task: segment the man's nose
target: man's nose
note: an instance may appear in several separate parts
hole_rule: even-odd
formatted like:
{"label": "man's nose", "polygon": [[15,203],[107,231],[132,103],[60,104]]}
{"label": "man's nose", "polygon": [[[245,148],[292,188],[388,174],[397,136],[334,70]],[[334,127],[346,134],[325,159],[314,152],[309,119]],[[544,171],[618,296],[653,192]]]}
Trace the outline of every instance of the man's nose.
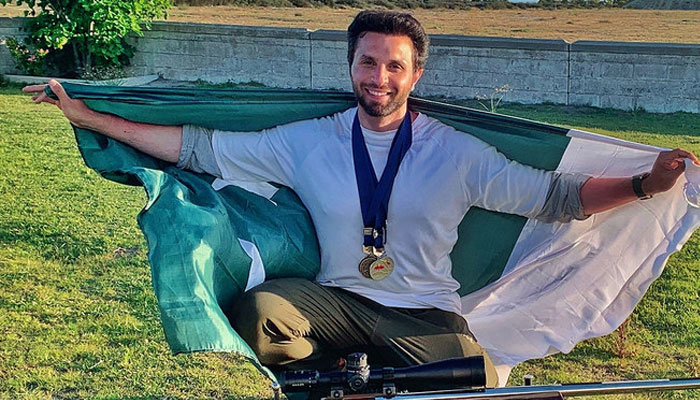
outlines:
{"label": "man's nose", "polygon": [[385,85],[388,81],[388,72],[385,66],[381,64],[378,64],[373,72],[372,79],[374,84],[381,86]]}

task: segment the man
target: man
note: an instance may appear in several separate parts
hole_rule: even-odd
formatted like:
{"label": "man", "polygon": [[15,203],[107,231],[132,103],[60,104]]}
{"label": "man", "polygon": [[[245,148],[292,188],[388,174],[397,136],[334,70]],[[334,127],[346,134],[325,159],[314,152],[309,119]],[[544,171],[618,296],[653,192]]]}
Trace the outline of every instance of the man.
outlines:
{"label": "man", "polygon": [[59,101],[54,101],[43,94],[44,85],[25,87],[25,91],[35,93],[34,100],[58,105],[74,125],[100,132],[177,166],[229,179],[273,181],[294,188],[312,216],[321,248],[321,268],[315,282],[290,279],[265,282],[246,293],[232,312],[231,322],[264,364],[298,368],[331,368],[337,359],[353,351],[365,351],[371,364],[402,366],[447,358],[480,354],[485,355],[488,387],[498,384],[495,370],[459,313],[458,283],[452,278],[449,254],[457,239],[457,225],[472,206],[547,220],[579,219],[671,188],[684,169],[684,157],[699,162],[693,154],[679,149],[661,153],[648,176],[613,178],[593,178],[540,171],[510,161],[488,145],[424,115],[409,111],[406,99],[422,75],[429,41],[420,24],[411,15],[391,12],[367,11],[359,13],[348,29],[348,57],[351,81],[360,106],[325,118],[301,121],[256,133],[234,133],[208,130],[192,126],[176,127],[137,123],[89,110],[82,101],[69,99],[58,82],[49,82]]}

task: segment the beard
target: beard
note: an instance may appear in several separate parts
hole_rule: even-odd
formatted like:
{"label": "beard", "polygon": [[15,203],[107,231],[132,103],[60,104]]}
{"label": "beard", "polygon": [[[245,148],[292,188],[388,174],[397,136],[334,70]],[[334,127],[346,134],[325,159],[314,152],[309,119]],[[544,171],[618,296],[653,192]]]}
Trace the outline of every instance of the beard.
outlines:
{"label": "beard", "polygon": [[382,103],[377,102],[367,99],[364,89],[380,89],[379,87],[368,85],[364,85],[353,82],[353,91],[357,99],[359,104],[367,114],[373,117],[384,117],[393,113],[403,106],[407,100],[409,93],[401,93],[394,90],[391,91],[388,102]]}

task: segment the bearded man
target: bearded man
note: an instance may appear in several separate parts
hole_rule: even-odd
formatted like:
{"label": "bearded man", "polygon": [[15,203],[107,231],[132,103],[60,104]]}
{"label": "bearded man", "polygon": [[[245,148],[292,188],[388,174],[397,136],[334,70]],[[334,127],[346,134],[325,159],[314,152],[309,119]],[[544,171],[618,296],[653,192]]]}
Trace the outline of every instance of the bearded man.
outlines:
{"label": "bearded man", "polygon": [[34,100],[58,105],[73,125],[97,131],[180,167],[228,179],[276,182],[294,189],[312,216],[321,249],[321,268],[315,280],[283,279],[268,281],[246,292],[232,311],[232,325],[256,353],[263,364],[288,368],[330,369],[340,357],[355,351],[365,352],[373,365],[405,366],[454,357],[484,355],[488,387],[498,385],[494,367],[469,330],[467,321],[460,315],[459,283],[452,277],[449,255],[457,240],[457,226],[472,206],[549,221],[579,219],[671,188],[683,170],[683,157],[699,162],[693,154],[680,149],[661,153],[649,174],[622,178],[595,178],[542,171],[512,162],[488,144],[408,108],[407,98],[423,74],[428,52],[428,38],[419,22],[409,14],[383,11],[362,11],[348,28],[348,59],[353,90],[360,105],[324,118],[301,121],[254,133],[215,131],[192,126],[165,126],[136,123],[88,109],[82,101],[69,98],[56,80],[49,83],[59,100],[52,100],[43,93],[44,85],[28,86],[25,91],[35,93]]}

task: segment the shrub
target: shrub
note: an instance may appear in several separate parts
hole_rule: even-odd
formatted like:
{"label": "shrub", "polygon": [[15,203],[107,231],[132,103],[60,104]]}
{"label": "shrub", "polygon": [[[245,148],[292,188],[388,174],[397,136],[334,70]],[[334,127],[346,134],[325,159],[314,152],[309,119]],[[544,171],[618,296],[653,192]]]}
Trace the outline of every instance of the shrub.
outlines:
{"label": "shrub", "polygon": [[[25,5],[29,8],[24,15],[35,17],[28,20],[27,30],[29,35],[22,44],[17,43],[16,50],[20,58],[15,57],[20,67],[29,66],[26,59],[35,54],[34,64],[39,48],[49,51],[43,58],[43,69],[59,75],[79,75],[84,71],[94,67],[121,67],[128,64],[135,48],[125,40],[129,34],[142,35],[143,29],[149,29],[153,20],[166,16],[166,10],[171,4],[170,0],[78,0],[64,1],[42,0],[15,0],[16,5]],[[6,5],[12,0],[0,0],[0,4]],[[24,54],[24,48],[29,52]]]}
{"label": "shrub", "polygon": [[29,44],[29,46],[21,43],[13,37],[9,37],[4,41],[11,55],[15,60],[17,67],[24,72],[31,75],[40,76],[44,74],[44,58],[48,55],[49,51],[42,48],[37,49]]}

